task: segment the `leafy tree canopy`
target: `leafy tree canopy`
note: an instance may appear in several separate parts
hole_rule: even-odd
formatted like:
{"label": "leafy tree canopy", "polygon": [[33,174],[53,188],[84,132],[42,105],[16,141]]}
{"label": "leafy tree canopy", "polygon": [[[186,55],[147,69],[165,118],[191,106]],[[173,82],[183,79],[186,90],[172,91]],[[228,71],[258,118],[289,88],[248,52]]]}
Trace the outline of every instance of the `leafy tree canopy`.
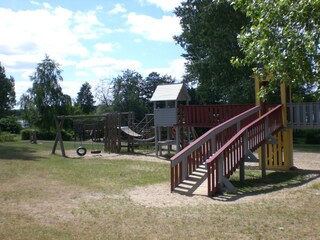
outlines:
{"label": "leafy tree canopy", "polygon": [[0,132],[3,131],[12,133],[16,133],[16,134],[20,132],[21,128],[21,124],[18,122],[16,117],[12,115],[10,116],[6,116],[8,117],[2,118],[0,120]]}
{"label": "leafy tree canopy", "polygon": [[54,61],[55,60],[50,59],[48,55],[46,55],[42,62],[38,64],[35,72],[30,77],[30,79],[33,83],[32,88],[27,91],[21,98],[21,104],[25,111],[29,112],[28,114],[31,121],[30,123],[40,128],[41,129],[49,132],[51,130],[55,127],[54,118],[55,115],[60,115],[67,114],[70,110],[72,104],[70,96],[63,94],[62,89],[59,82],[63,80],[61,74],[62,70],[60,68],[59,64]]}
{"label": "leafy tree canopy", "polygon": [[83,113],[87,114],[95,110],[94,103],[95,103],[93,95],[91,91],[91,85],[87,82],[85,82],[81,87],[79,92],[78,93],[76,101],[77,105],[79,105]]}
{"label": "leafy tree canopy", "polygon": [[196,95],[201,103],[230,102],[250,102],[254,101],[254,88],[253,81],[250,77],[252,73],[251,68],[246,66],[239,68],[234,67],[230,61],[233,56],[244,57],[237,42],[237,36],[240,32],[242,27],[248,23],[248,18],[240,11],[236,11],[227,0],[216,1],[208,0],[188,0],[181,3],[181,6],[175,9],[175,14],[180,18],[180,22],[183,31],[181,35],[175,37],[176,42],[182,46],[186,52],[183,56],[187,59],[186,69],[187,71],[184,81],[189,82],[196,82],[198,86]]}
{"label": "leafy tree canopy", "polygon": [[143,83],[143,78],[138,72],[128,69],[122,72],[124,73],[113,79],[113,98],[114,96],[113,105],[115,111],[124,112],[130,111],[135,112],[137,118],[142,119],[144,115],[147,111],[146,105],[142,98],[142,93],[141,91]]}
{"label": "leafy tree canopy", "polygon": [[5,72],[5,68],[1,66],[1,61],[0,63],[0,112],[0,118],[7,116],[9,112],[14,106],[16,102],[15,97],[15,90],[14,85],[15,87],[15,82],[14,78],[10,76],[9,78],[7,77]]}
{"label": "leafy tree canopy", "polygon": [[157,86],[163,84],[170,84],[175,83],[176,80],[171,76],[167,75],[165,75],[161,76],[159,73],[155,72],[151,72],[145,79],[142,86],[141,93],[142,97],[144,98],[146,102],[149,102]]}
{"label": "leafy tree canopy", "polygon": [[161,76],[159,73],[155,72],[150,73],[145,79],[137,72],[129,69],[123,72],[123,74],[113,79],[112,83],[113,87],[113,108],[115,111],[124,112],[130,111],[135,112],[136,119],[142,119],[146,113],[152,112],[153,108],[149,101],[153,94],[156,88],[160,84],[167,84],[174,83],[175,79],[168,75]]}
{"label": "leafy tree canopy", "polygon": [[245,26],[239,36],[239,42],[245,54],[243,59],[238,57],[233,60],[234,64],[247,65],[254,65],[254,72],[263,80],[267,75],[271,77],[270,82],[271,86],[279,86],[279,82],[284,82],[289,85],[300,87],[307,85],[320,84],[320,0],[277,0],[269,1],[261,0],[257,1],[251,0],[235,0],[233,3],[235,8],[242,10],[245,15],[251,19],[250,24]]}

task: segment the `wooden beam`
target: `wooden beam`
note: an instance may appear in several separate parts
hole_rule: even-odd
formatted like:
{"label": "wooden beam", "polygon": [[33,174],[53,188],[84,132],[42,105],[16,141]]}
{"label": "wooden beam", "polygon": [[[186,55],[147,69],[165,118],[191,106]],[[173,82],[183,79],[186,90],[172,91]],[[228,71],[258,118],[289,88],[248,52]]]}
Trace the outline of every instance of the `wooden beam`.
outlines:
{"label": "wooden beam", "polygon": [[61,118],[60,122],[58,117],[55,118],[56,128],[56,135],[55,140],[52,151],[52,154],[55,154],[55,152],[57,145],[58,141],[60,142],[60,146],[62,155],[64,157],[66,157],[65,151],[63,143],[63,141],[61,132],[62,126],[63,128],[64,118]]}

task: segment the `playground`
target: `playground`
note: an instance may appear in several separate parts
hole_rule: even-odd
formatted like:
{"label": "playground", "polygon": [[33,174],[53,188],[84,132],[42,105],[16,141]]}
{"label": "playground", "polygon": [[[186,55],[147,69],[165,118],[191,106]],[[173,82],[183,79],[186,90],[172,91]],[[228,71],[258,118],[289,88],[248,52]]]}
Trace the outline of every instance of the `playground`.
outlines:
{"label": "playground", "polygon": [[[209,197],[225,192],[236,193],[237,189],[233,184],[231,178],[235,172],[239,172],[240,183],[244,183],[246,175],[246,162],[253,162],[258,163],[257,168],[261,170],[261,177],[265,179],[267,170],[292,170],[296,168],[293,157],[293,129],[320,128],[320,103],[291,104],[290,88],[281,83],[281,102],[270,107],[268,102],[257,98],[255,105],[230,104],[204,105],[206,106],[189,105],[190,98],[186,85],[182,84],[176,84],[158,85],[150,100],[154,106],[154,112],[151,119],[146,118],[135,125],[134,113],[109,113],[98,116],[56,116],[56,123],[57,131],[51,154],[55,154],[59,143],[62,157],[75,157],[72,153],[65,154],[62,132],[64,121],[69,119],[73,121],[75,134],[81,141],[86,140],[85,136],[89,134],[92,142],[103,142],[104,153],[121,153],[121,147],[126,146],[128,152],[134,152],[135,147],[141,145],[153,145],[156,157],[162,157],[163,147],[167,148],[168,153],[175,151],[175,155],[170,158],[170,185],[171,191],[189,195],[200,192],[201,194],[206,191]],[[86,155],[87,149],[82,143],[76,150],[77,155],[82,157]],[[255,86],[256,92],[269,82],[255,79]],[[94,156],[103,156],[101,149],[90,150]],[[202,135],[198,137],[195,128],[206,129]],[[90,124],[82,122],[78,123],[82,119],[87,119]],[[124,134],[127,142],[123,144]]]}
{"label": "playground", "polygon": [[[259,114],[260,106],[202,106],[198,107],[185,105],[177,107],[177,103],[183,99],[179,91],[173,105],[155,103],[155,114],[159,113],[162,118],[155,118],[154,139],[150,148],[138,148],[134,145],[122,146],[122,139],[129,136],[131,140],[139,134],[129,123],[127,119],[124,124],[119,120],[125,112],[101,116],[61,116],[57,118],[57,136],[55,141],[45,141],[37,140],[37,144],[32,144],[28,141],[7,142],[0,145],[0,239],[191,239],[206,239],[210,238],[225,239],[317,239],[320,220],[319,204],[320,192],[320,145],[291,145],[292,154],[288,154],[285,132],[291,128],[283,128],[281,105],[273,107],[268,112]],[[290,107],[293,113],[289,123],[297,127],[318,127],[319,104]],[[68,142],[62,140],[63,121],[70,120],[82,122],[77,125],[78,140]],[[194,139],[190,125],[195,125],[209,128],[208,132]],[[171,145],[178,153],[168,157],[163,154]],[[80,144],[87,149],[87,153],[81,157],[76,151]],[[104,138],[96,129],[101,120],[103,125]],[[175,127],[175,138],[171,139],[173,122]],[[256,160],[262,158],[265,150],[265,163]],[[175,111],[179,112],[181,117],[176,114],[165,117]],[[236,191],[232,191],[228,186],[236,187]],[[205,116],[210,113],[210,122]],[[298,121],[293,121],[294,116],[298,116]],[[90,152],[98,148],[100,152]],[[218,191],[221,188],[226,187],[225,191]],[[266,149],[259,150],[264,144]]]}

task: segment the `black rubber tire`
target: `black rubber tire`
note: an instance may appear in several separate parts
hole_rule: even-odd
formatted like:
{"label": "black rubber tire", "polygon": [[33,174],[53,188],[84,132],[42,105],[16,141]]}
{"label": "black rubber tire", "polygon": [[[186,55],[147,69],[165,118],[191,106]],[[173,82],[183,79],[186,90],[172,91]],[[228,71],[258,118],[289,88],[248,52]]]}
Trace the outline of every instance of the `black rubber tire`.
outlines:
{"label": "black rubber tire", "polygon": [[77,155],[82,156],[83,156],[87,153],[87,149],[85,147],[81,146],[79,147],[78,147],[76,151],[77,153]]}

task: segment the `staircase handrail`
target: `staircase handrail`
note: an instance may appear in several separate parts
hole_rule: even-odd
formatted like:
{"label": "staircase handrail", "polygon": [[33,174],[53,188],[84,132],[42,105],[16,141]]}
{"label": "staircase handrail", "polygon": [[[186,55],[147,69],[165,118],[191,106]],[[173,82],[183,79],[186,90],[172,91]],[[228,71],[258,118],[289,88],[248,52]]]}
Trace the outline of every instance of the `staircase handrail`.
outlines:
{"label": "staircase handrail", "polygon": [[171,192],[179,184],[197,167],[201,164],[205,162],[210,156],[226,142],[237,132],[241,129],[242,125],[247,125],[248,121],[252,121],[252,118],[256,119],[260,110],[260,106],[256,106],[238,115],[215,127],[210,130],[183,149],[170,159],[171,165]]}
{"label": "staircase handrail", "polygon": [[244,160],[249,151],[254,151],[264,143],[268,137],[276,132],[283,127],[282,116],[282,105],[279,105],[274,108],[243,128],[208,159],[206,161],[206,167],[208,171],[208,196],[211,196],[219,190],[219,185],[221,177],[219,175],[223,174],[223,176],[228,177],[237,169],[240,162]]}

